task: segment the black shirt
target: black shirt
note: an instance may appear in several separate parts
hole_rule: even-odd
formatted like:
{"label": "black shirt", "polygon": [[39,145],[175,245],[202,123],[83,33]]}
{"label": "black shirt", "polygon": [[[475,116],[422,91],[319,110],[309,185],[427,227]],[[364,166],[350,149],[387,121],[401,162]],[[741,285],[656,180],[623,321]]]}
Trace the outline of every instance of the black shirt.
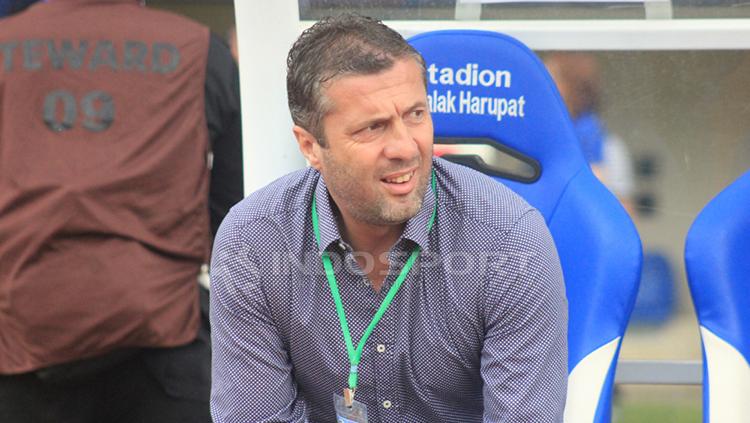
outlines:
{"label": "black shirt", "polygon": [[243,177],[241,115],[238,68],[228,47],[221,38],[211,33],[208,55],[205,88],[205,112],[213,155],[209,199],[209,205],[212,234],[215,235],[221,222],[231,207],[242,199],[244,194]]}

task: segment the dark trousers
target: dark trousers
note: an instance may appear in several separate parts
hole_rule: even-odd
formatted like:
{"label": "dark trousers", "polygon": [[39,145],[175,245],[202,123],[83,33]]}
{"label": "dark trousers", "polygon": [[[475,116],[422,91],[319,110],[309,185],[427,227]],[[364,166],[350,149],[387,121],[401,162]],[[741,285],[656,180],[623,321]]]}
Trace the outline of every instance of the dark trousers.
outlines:
{"label": "dark trousers", "polygon": [[123,351],[103,357],[18,375],[0,375],[0,423],[210,423],[209,401],[210,391],[210,341],[207,318],[204,314],[202,325],[196,340],[185,346],[174,348]]}

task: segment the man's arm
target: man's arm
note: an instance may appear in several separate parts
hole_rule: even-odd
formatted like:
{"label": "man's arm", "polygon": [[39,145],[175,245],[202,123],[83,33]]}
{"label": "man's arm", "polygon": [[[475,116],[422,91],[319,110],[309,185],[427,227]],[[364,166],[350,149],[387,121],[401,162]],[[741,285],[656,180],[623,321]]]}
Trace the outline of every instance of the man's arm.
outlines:
{"label": "man's arm", "polygon": [[221,222],[232,206],[243,198],[243,167],[242,144],[241,115],[238,68],[226,44],[214,34],[210,34],[210,38],[207,62],[205,89],[205,112],[213,158],[209,197],[209,204],[212,234],[215,235]]}
{"label": "man's arm", "polygon": [[485,295],[485,336],[481,359],[481,371],[484,382],[484,422],[562,422],[567,386],[567,304],[562,274],[556,250],[544,220],[534,209],[526,213],[502,239],[501,255],[490,270]]}
{"label": "man's arm", "polygon": [[235,223],[231,212],[220,228],[214,247],[211,270],[212,283],[210,312],[212,333],[212,376],[211,413],[215,423],[263,422],[304,422],[306,413],[304,402],[298,398],[298,392],[293,376],[291,362],[268,307],[262,285],[262,276],[259,272],[255,256],[242,240],[241,228]]}

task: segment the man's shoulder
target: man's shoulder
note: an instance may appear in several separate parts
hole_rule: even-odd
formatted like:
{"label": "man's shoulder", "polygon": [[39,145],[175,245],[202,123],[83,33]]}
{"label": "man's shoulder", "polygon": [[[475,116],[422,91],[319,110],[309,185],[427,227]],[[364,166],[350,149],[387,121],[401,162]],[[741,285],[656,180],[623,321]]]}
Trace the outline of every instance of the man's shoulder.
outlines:
{"label": "man's shoulder", "polygon": [[434,163],[438,178],[441,182],[441,190],[438,196],[442,196],[441,205],[460,218],[467,219],[478,225],[487,226],[499,230],[506,230],[513,226],[522,216],[535,209],[520,196],[501,182],[495,180],[486,175],[462,165],[452,163],[442,159],[435,159]]}
{"label": "man's shoulder", "polygon": [[243,227],[262,220],[281,218],[300,212],[304,212],[310,203],[312,194],[319,179],[319,173],[311,168],[305,168],[288,174],[274,181],[262,188],[252,193],[233,207],[225,220],[235,227]]}

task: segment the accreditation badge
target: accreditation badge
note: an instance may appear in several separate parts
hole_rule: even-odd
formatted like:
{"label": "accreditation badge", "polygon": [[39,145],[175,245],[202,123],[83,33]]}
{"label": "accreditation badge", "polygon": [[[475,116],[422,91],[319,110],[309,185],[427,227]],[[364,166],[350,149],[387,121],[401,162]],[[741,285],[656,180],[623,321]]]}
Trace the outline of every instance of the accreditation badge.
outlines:
{"label": "accreditation badge", "polygon": [[367,423],[368,421],[366,405],[355,400],[352,400],[351,407],[347,406],[344,397],[334,393],[334,405],[336,413],[336,423]]}

